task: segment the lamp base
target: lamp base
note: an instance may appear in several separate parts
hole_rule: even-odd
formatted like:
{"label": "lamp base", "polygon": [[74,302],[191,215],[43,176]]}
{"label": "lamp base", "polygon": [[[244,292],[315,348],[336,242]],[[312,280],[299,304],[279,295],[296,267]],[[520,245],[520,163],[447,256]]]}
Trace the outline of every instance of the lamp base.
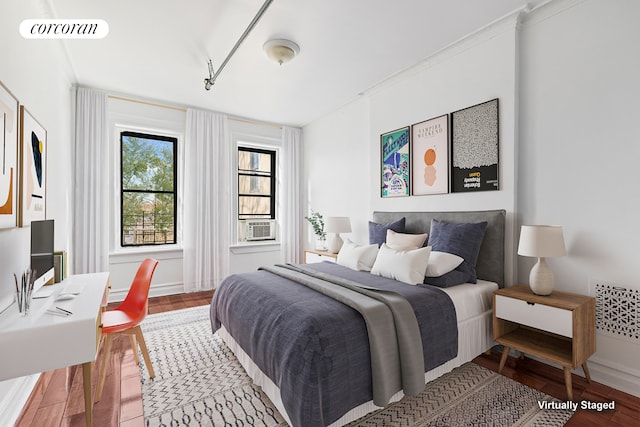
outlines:
{"label": "lamp base", "polygon": [[339,252],[344,242],[338,233],[330,233],[328,238],[327,241],[327,249],[329,253],[335,254]]}
{"label": "lamp base", "polygon": [[530,271],[530,283],[529,285],[531,289],[535,294],[543,296],[550,295],[554,288],[554,277],[553,273],[549,268],[544,258],[540,257],[537,262]]}

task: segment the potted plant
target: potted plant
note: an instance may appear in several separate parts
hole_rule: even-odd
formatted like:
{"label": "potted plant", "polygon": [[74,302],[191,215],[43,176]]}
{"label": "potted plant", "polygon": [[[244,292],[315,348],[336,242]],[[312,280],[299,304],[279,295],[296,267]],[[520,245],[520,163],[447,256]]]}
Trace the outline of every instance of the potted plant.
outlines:
{"label": "potted plant", "polygon": [[324,229],[324,220],[323,216],[319,212],[315,212],[312,210],[310,215],[304,218],[312,225],[314,233],[316,237],[316,250],[326,250],[326,233]]}

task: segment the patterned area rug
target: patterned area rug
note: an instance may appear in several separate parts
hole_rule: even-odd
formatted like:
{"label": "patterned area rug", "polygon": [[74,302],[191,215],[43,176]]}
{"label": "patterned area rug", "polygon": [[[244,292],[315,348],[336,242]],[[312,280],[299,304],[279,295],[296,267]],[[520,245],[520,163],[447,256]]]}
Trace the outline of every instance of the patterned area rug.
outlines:
{"label": "patterned area rug", "polygon": [[[145,423],[148,426],[287,426],[281,416],[261,389],[253,383],[235,357],[218,336],[211,333],[207,306],[149,315],[142,326],[156,375],[155,379],[150,379],[141,356],[141,374]],[[417,397],[408,397],[353,422],[350,426],[378,426],[401,427],[436,426],[563,426],[573,413],[568,410],[545,411],[539,409],[539,401],[556,399],[475,364],[467,363],[427,385],[424,391]]]}

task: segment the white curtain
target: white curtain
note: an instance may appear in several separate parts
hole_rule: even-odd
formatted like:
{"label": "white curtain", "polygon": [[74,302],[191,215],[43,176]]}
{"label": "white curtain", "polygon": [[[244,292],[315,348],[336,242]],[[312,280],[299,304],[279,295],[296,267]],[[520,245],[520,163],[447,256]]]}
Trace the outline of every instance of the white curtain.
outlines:
{"label": "white curtain", "polygon": [[108,271],[109,229],[109,203],[108,196],[109,160],[107,117],[108,99],[106,94],[92,89],[78,88],[76,96],[75,136],[73,154],[73,162],[74,168],[72,172],[73,195],[72,256],[73,274]]}
{"label": "white curtain", "polygon": [[298,263],[301,259],[302,247],[301,239],[302,233],[302,217],[301,170],[302,133],[300,129],[282,126],[282,145],[279,175],[282,183],[282,194],[280,198],[281,214],[280,218],[281,250],[284,262]]}
{"label": "white curtain", "polygon": [[205,111],[187,109],[187,118],[185,152],[184,220],[183,234],[184,256],[184,284],[185,292],[193,292],[202,290],[213,289],[229,274],[229,255],[231,206],[230,202],[231,182],[231,172],[230,141],[228,127],[228,120],[226,116]]}

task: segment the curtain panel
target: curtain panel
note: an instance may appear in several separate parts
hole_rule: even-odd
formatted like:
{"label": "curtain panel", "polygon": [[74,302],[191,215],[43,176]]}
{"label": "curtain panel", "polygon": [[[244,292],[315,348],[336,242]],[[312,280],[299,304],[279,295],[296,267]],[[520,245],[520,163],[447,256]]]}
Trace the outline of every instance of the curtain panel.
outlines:
{"label": "curtain panel", "polygon": [[279,174],[282,180],[282,194],[280,198],[281,214],[280,218],[281,250],[283,262],[300,263],[302,256],[302,245],[301,241],[303,216],[302,211],[302,198],[301,185],[302,173],[301,169],[302,133],[301,129],[282,126],[282,153]]}
{"label": "curtain panel", "polygon": [[231,170],[230,141],[227,116],[210,112],[191,109],[187,109],[187,116],[185,150],[185,172],[183,225],[184,281],[185,292],[213,289],[229,274],[229,253],[231,222]]}
{"label": "curtain panel", "polygon": [[92,89],[77,87],[76,98],[75,133],[73,156],[73,170],[72,174],[73,192],[72,259],[73,273],[77,274],[107,271],[109,264],[108,256],[109,246],[109,202],[108,198],[109,158],[107,118],[108,98],[106,94]]}

